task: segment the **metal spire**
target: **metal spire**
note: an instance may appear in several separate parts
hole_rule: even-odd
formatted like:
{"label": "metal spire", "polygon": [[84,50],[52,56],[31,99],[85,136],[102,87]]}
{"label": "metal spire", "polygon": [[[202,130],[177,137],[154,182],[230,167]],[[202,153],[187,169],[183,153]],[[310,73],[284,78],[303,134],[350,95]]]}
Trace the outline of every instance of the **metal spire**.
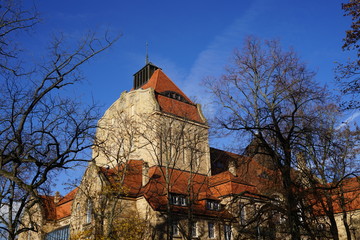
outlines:
{"label": "metal spire", "polygon": [[146,42],[146,55],[145,64],[148,64],[149,63],[148,50],[148,42]]}

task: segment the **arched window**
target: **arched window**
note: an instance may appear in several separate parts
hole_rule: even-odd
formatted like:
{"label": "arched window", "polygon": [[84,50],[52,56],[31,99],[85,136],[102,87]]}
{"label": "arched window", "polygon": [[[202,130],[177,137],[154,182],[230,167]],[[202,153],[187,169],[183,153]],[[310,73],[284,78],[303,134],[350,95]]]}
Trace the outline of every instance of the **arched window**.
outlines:
{"label": "arched window", "polygon": [[87,225],[89,223],[91,223],[92,217],[92,203],[90,199],[87,200],[86,216],[86,221]]}
{"label": "arched window", "polygon": [[77,203],[76,205],[75,214],[76,218],[78,218],[79,219],[81,215],[80,203]]}

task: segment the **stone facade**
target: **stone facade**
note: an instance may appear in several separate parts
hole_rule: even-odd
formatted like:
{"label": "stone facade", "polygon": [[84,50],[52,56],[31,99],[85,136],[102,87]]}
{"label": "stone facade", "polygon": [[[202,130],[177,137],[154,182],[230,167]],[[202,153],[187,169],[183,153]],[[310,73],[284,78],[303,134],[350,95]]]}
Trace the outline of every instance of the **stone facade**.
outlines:
{"label": "stone facade", "polygon": [[[148,64],[134,76],[136,83],[131,91],[122,93],[119,99],[114,102],[99,121],[93,149],[92,160],[87,169],[79,186],[67,195],[59,199],[48,197],[43,207],[38,206],[39,231],[21,234],[19,239],[50,239],[52,233],[55,239],[104,239],[110,236],[116,239],[170,239],[210,239],[253,239],[255,235],[265,239],[286,239],[285,235],[279,235],[284,222],[281,215],[275,212],[265,214],[259,218],[257,217],[269,203],[278,201],[282,196],[276,185],[277,173],[266,158],[257,156],[247,157],[215,149],[209,147],[207,122],[202,113],[200,106],[195,104],[157,67],[152,64]],[[353,223],[354,234],[359,238],[359,209],[355,206],[348,215]],[[250,219],[272,219],[271,224],[251,222]],[[341,213],[337,217],[341,236],[345,239],[344,230],[341,226]],[[251,231],[240,231],[250,226]]]}

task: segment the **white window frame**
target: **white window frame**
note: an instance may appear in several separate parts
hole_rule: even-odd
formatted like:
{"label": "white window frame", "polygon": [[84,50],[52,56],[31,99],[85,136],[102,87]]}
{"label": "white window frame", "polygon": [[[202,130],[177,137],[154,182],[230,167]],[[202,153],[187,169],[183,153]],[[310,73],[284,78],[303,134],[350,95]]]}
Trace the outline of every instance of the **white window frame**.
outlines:
{"label": "white window frame", "polygon": [[217,202],[212,200],[207,200],[206,205],[208,210],[210,210],[219,211],[220,209],[220,203]]}
{"label": "white window frame", "polygon": [[178,206],[187,206],[187,203],[186,196],[175,194],[170,194],[170,204]]}
{"label": "white window frame", "polygon": [[183,206],[187,206],[186,197],[182,196],[180,198],[180,205]]}

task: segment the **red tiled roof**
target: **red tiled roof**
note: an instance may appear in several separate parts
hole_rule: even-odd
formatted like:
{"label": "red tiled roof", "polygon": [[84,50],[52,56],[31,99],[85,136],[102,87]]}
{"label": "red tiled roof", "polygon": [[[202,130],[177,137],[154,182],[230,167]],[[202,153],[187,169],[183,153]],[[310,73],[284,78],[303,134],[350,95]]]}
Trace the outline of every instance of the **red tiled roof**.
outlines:
{"label": "red tiled roof", "polygon": [[[161,111],[167,113],[194,121],[202,123],[206,122],[200,116],[199,110],[195,104],[181,91],[179,87],[168,78],[161,70],[162,69],[157,69],[153,74],[147,83],[146,83],[140,88],[145,89],[150,88],[154,89],[157,100]],[[177,93],[182,96],[185,100],[184,102],[161,94],[169,91]]]}
{"label": "red tiled roof", "polygon": [[[333,210],[333,213],[340,213],[344,211],[354,211],[360,209],[360,177],[351,178],[345,179],[339,185],[335,185],[333,189],[326,189],[323,191],[330,191],[331,201],[331,206]],[[328,203],[325,198],[320,189],[312,193],[311,202],[312,200],[314,205],[313,207],[315,212],[320,215],[325,215],[325,210],[330,208]],[[341,202],[344,201],[345,205],[343,208]],[[331,184],[329,184],[325,187],[331,187]]]}
{"label": "red tiled roof", "polygon": [[[166,184],[165,175],[165,167],[153,166],[149,172],[151,174],[149,182],[144,189],[144,196],[153,208],[158,211],[165,211],[168,200],[166,187],[169,186],[169,193],[178,194],[186,196],[190,195],[194,196],[192,210],[194,214],[217,217],[215,216],[230,217],[229,213],[226,210],[216,211],[206,209],[205,200],[210,199],[220,201],[220,199],[212,195],[208,183],[208,177],[205,175],[174,169],[170,169],[168,173],[169,178],[169,182]],[[188,208],[185,206],[179,206],[171,205],[171,211],[174,213],[184,214]]]}
{"label": "red tiled roof", "polygon": [[[126,196],[132,197],[137,196],[138,196],[142,186],[142,171],[143,161],[139,160],[129,160],[126,166],[125,175],[123,181],[122,179],[122,183],[126,188]],[[124,169],[124,163],[119,166],[111,169],[103,168],[105,167],[100,167],[100,171],[106,176],[111,183],[115,183],[113,182],[116,181],[116,177],[120,177],[120,174],[123,173]]]}
{"label": "red tiled roof", "polygon": [[147,83],[146,83],[141,87],[142,89],[153,88],[156,92],[161,93],[167,91],[172,91],[177,93],[181,95],[190,103],[192,103],[192,101],[181,91],[179,87],[177,87],[175,83],[171,81],[169,77],[159,69],[157,69],[150,78]]}
{"label": "red tiled roof", "polygon": [[240,194],[246,192],[250,192],[255,194],[259,194],[257,189],[254,185],[250,185],[245,183],[241,180],[241,178],[233,176],[230,172],[224,172],[210,177],[210,189],[213,195],[218,197],[221,196],[226,196],[234,194]]}
{"label": "red tiled roof", "polygon": [[200,116],[199,111],[196,105],[191,104],[179,101],[162,95],[156,94],[156,98],[159,104],[160,108],[161,111],[167,113],[184,118],[198,122],[203,123],[205,123],[204,122]]}
{"label": "red tiled roof", "polygon": [[[220,159],[221,155],[229,160],[237,160],[237,176],[235,176],[228,171],[224,171],[215,175],[211,176],[174,169],[168,169],[169,181],[167,185],[165,175],[166,170],[164,167],[156,166],[151,167],[148,172],[149,182],[144,186],[142,186],[143,160],[130,160],[125,166],[124,164],[112,169],[99,168],[100,172],[106,176],[110,183],[114,183],[116,175],[126,168],[126,172],[124,178],[124,184],[129,190],[126,196],[135,198],[143,195],[153,209],[159,211],[166,211],[166,207],[168,202],[168,193],[179,194],[187,196],[192,195],[195,201],[192,210],[194,214],[203,215],[214,217],[221,215],[223,217],[230,217],[229,213],[224,209],[220,211],[213,211],[206,208],[206,200],[211,200],[220,201],[222,197],[235,194],[238,194],[255,198],[261,198],[266,194],[267,188],[276,188],[276,177],[274,183],[274,176],[276,172],[268,169],[257,162],[250,158],[216,149],[217,155],[214,155],[214,148],[211,156]],[[58,220],[71,215],[71,206],[77,191],[77,187],[68,194],[55,203],[53,196],[41,196],[44,202],[45,216],[47,220]],[[342,184],[345,199],[349,201],[346,210],[349,211],[360,209],[360,182],[359,178],[353,178],[349,179],[345,179]],[[339,204],[338,191],[334,188],[333,195],[333,205],[335,213],[340,213],[342,210]],[[171,205],[171,211],[177,214],[185,214],[188,207]],[[323,214],[323,211],[314,198],[314,210],[319,214]]]}
{"label": "red tiled roof", "polygon": [[[279,177],[279,173],[268,168],[264,166],[258,162],[253,158],[248,157],[225,151],[213,148],[210,149],[212,170],[213,174],[218,173],[211,177],[213,183],[217,179],[225,181],[231,181],[236,182],[240,184],[251,186],[256,186],[256,191],[250,188],[246,190],[265,195],[272,191],[276,191],[279,187],[280,182]],[[236,170],[236,177],[226,170],[229,166],[230,161],[235,164]],[[236,186],[232,183],[231,187],[235,192],[244,187]],[[230,186],[226,187],[229,188]]]}
{"label": "red tiled roof", "polygon": [[78,188],[75,188],[69,193],[63,197],[56,203],[55,202],[55,197],[53,196],[41,196],[42,199],[44,204],[45,215],[45,219],[50,221],[57,220],[67,217],[71,215],[71,206]]}

